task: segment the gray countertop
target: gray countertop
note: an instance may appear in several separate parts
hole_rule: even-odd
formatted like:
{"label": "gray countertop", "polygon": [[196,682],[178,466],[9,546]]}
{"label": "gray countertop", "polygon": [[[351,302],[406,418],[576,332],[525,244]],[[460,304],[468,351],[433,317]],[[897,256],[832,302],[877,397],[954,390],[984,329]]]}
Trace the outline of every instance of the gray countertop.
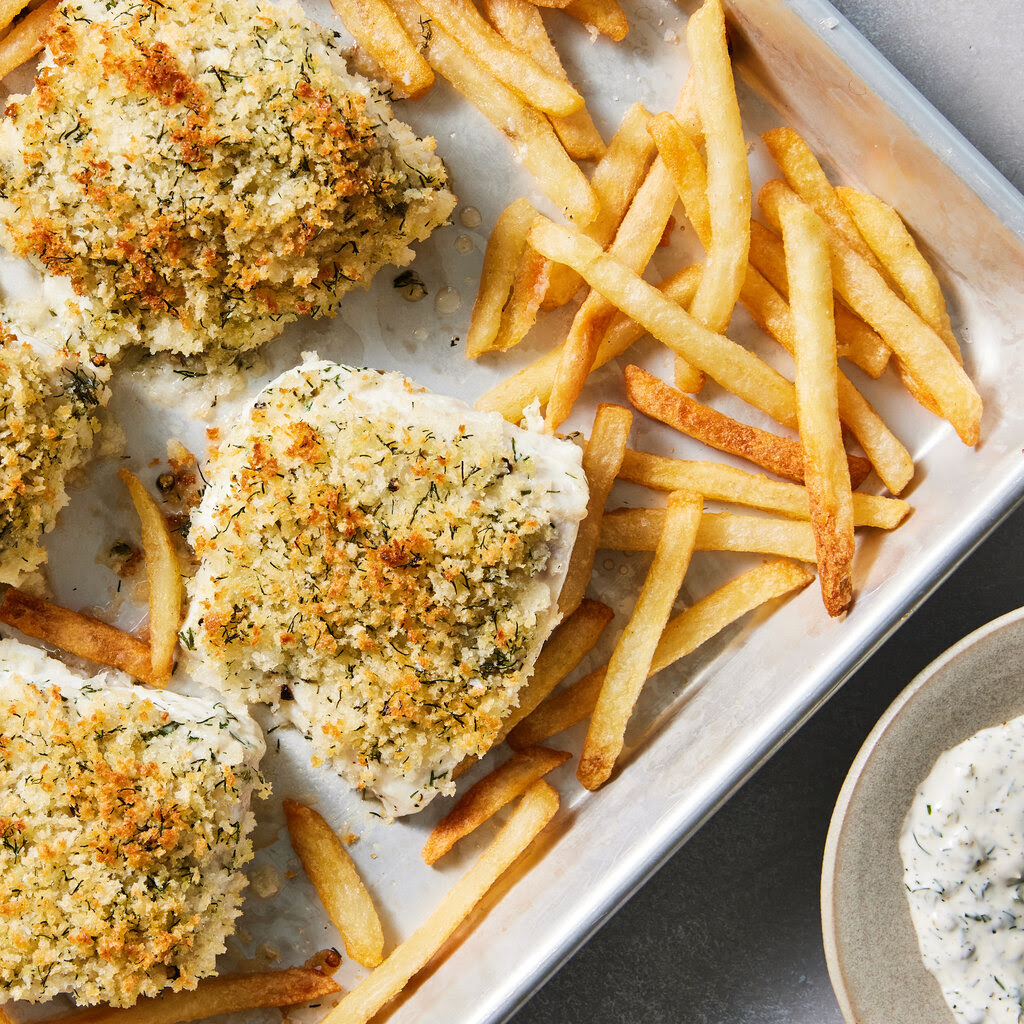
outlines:
{"label": "gray countertop", "polygon": [[[950,645],[984,623],[1024,603],[1024,509],[1019,509],[945,582],[939,590],[782,750],[513,1018],[513,1024],[599,1024],[640,1021],[646,1024],[843,1024],[827,975],[821,943],[818,894],[822,851],[834,802],[853,757],[879,716],[913,676]],[[834,5],[1019,189],[1024,190],[1024,0],[833,0]]]}

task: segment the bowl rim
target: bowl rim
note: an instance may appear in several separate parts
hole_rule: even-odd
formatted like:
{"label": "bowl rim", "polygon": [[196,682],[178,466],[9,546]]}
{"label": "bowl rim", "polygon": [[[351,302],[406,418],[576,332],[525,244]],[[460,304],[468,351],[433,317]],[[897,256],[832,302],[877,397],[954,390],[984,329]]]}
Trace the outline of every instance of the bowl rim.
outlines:
{"label": "bowl rim", "polygon": [[864,774],[878,747],[906,706],[952,661],[965,651],[990,637],[1024,621],[1024,605],[985,623],[948,648],[917,674],[892,702],[876,723],[864,741],[852,763],[838,795],[825,841],[822,863],[820,898],[822,937],[829,978],[841,1012],[847,1024],[858,1024],[841,961],[836,935],[835,890],[838,852],[850,805]]}

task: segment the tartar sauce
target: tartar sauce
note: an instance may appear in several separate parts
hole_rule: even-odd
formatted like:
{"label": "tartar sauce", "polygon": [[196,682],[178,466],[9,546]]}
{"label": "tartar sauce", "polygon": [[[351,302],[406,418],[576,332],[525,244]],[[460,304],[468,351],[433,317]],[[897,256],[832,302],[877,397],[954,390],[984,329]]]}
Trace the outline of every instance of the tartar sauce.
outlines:
{"label": "tartar sauce", "polygon": [[1023,717],[978,733],[940,756],[918,791],[903,824],[900,845],[906,891],[924,965],[935,976],[954,1015],[968,1024],[1018,1024],[1024,1020],[1024,721]]}

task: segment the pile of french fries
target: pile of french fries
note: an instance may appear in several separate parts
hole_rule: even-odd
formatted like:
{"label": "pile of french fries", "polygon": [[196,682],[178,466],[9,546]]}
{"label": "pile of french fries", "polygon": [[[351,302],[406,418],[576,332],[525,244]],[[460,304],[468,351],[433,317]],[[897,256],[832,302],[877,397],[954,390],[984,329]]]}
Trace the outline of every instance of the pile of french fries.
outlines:
{"label": "pile of french fries", "polygon": [[[316,810],[290,800],[283,806],[294,848],[353,959],[371,970],[324,1018],[331,1024],[361,1024],[376,1016],[429,961],[557,812],[560,797],[543,778],[571,756],[540,745],[579,722],[589,722],[576,777],[592,791],[611,779],[623,751],[625,730],[644,683],[756,608],[804,588],[818,574],[825,609],[840,616],[852,605],[855,527],[894,530],[912,510],[899,496],[915,473],[910,454],[838,365],[842,357],[876,379],[891,360],[914,400],[948,421],[968,446],[980,440],[981,400],[966,373],[937,279],[896,212],[878,198],[831,184],[806,143],[789,127],[763,137],[785,179],[766,184],[757,199],[767,225],[752,220],[751,183],[720,0],[707,0],[687,24],[692,69],[674,111],[652,115],[637,103],[606,146],[546,32],[539,8],[556,7],[617,41],[629,31],[625,12],[610,0],[331,0],[344,23],[399,96],[421,97],[440,74],[492,121],[567,221],[555,224],[520,198],[501,215],[490,238],[466,346],[471,359],[521,343],[544,311],[562,307],[586,289],[563,342],[485,394],[477,404],[518,423],[530,403],[540,402],[551,431],[565,421],[595,371],[649,333],[676,355],[671,384],[632,364],[625,367],[626,395],[636,411],[779,477],[774,479],[711,460],[679,460],[628,448],[633,411],[617,405],[599,405],[583,457],[591,495],[559,601],[563,622],[552,634],[500,735],[513,754],[469,789],[431,832],[422,853],[431,865],[506,806],[518,801],[499,833],[423,925],[385,957],[380,917],[343,844]],[[170,676],[181,617],[181,578],[165,517],[136,477],[123,473],[142,526],[150,602],[149,642],[11,589],[0,607],[0,622],[150,683],[163,686]],[[193,1020],[215,1013],[302,1002],[340,992],[328,975],[338,962],[325,953],[314,965],[206,980],[193,992],[164,995],[127,1010],[92,1010],[75,1021],[136,1024]],[[585,597],[598,548],[654,552],[642,590],[606,664],[561,689],[614,618],[610,607]],[[749,552],[774,556],[672,616],[694,550]],[[652,286],[642,278],[680,203],[705,251],[705,259]],[[725,335],[737,302],[794,358],[792,381]],[[789,435],[736,420],[695,397],[708,377],[776,422]],[[50,0],[0,40],[0,73],[16,52],[32,55]],[[616,479],[668,493],[667,505],[604,511]],[[856,491],[873,470],[892,497]],[[706,500],[749,507],[755,515],[705,511]],[[848,453],[843,436],[852,436],[864,454]],[[576,161],[594,162],[589,178]]]}

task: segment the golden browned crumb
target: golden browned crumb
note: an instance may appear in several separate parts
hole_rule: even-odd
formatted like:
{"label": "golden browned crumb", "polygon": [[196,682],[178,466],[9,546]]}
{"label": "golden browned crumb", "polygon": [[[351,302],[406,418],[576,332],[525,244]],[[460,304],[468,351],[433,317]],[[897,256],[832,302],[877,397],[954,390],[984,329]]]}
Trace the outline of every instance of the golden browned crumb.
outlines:
{"label": "golden browned crumb", "polygon": [[9,249],[70,282],[80,302],[80,328],[90,348],[110,354],[126,342],[188,354],[252,348],[280,332],[286,322],[300,315],[332,315],[342,294],[367,281],[385,263],[405,264],[413,257],[409,245],[446,220],[455,202],[432,144],[392,117],[387,102],[370,82],[349,72],[332,36],[308,22],[297,8],[281,9],[257,0],[63,0],[47,39],[53,64],[42,67],[31,95],[12,98],[0,128],[0,237]]}
{"label": "golden browned crumb", "polygon": [[251,721],[199,700],[134,688],[117,672],[91,680],[79,677],[36,649],[8,640],[0,641],[0,999],[43,1000],[70,990],[81,1005],[105,1000],[123,1006],[166,987],[191,988],[212,970],[238,912],[244,877],[238,869],[251,858],[249,792],[262,783],[254,766],[264,748],[259,730]]}

